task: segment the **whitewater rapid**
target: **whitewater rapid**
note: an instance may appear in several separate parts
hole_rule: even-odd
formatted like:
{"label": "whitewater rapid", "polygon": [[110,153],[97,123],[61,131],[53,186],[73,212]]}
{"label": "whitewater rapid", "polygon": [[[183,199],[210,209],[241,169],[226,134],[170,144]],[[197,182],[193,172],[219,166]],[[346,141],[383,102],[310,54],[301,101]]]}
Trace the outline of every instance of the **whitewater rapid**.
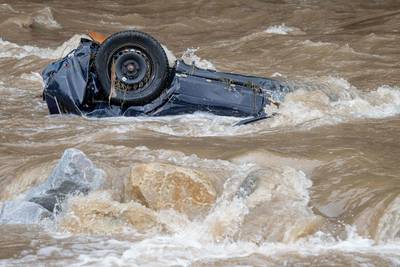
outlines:
{"label": "whitewater rapid", "polygon": [[[30,9],[19,3],[1,4],[0,10],[7,18],[0,22],[4,33],[0,38],[0,126],[0,211],[7,201],[20,201],[32,190],[47,179],[65,151],[72,148],[81,150],[105,174],[103,187],[84,195],[72,195],[65,199],[62,211],[51,220],[45,220],[35,225],[2,224],[0,228],[0,266],[64,265],[75,266],[298,266],[316,265],[347,266],[400,266],[398,169],[398,119],[400,111],[400,90],[396,78],[397,35],[390,32],[397,16],[389,12],[382,14],[375,8],[370,9],[382,16],[365,15],[366,23],[343,19],[355,17],[346,3],[324,3],[329,8],[306,8],[277,10],[278,5],[256,1],[246,2],[245,7],[252,11],[252,16],[245,16],[232,2],[210,3],[143,3],[138,6],[124,3],[127,15],[122,14],[119,2],[105,2],[88,11],[86,2],[77,1],[72,9],[62,2],[35,5]],[[216,116],[206,113],[159,117],[123,117],[96,119],[69,115],[49,115],[41,96],[43,83],[39,74],[45,65],[70,53],[79,43],[86,29],[110,32],[129,28],[146,30],[164,42],[171,64],[179,54],[186,62],[203,68],[242,72],[279,79],[291,89],[279,108],[267,107],[267,112],[276,114],[272,118],[244,126],[233,126],[240,118]],[[156,187],[158,181],[185,181],[182,176],[200,184],[212,199],[194,214],[182,203],[146,195],[148,203],[131,200],[127,194],[126,187],[135,170],[144,170],[147,183]],[[160,184],[161,196],[168,197],[168,190],[184,190],[190,182]],[[337,18],[327,24],[325,18]],[[265,16],[265,10],[271,10],[270,16]]]}

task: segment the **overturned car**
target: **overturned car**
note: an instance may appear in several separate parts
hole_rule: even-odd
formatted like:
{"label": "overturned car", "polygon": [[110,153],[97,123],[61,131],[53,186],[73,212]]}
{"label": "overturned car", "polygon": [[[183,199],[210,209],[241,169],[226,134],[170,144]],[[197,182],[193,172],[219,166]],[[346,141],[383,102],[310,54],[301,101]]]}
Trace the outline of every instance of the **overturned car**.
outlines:
{"label": "overturned car", "polygon": [[198,68],[194,64],[187,64],[180,60],[170,63],[164,50],[160,43],[148,34],[142,32],[130,30],[116,33],[107,38],[98,33],[89,33],[90,39],[82,39],[79,46],[65,57],[48,65],[42,73],[44,84],[43,97],[47,104],[50,114],[56,114],[69,113],[81,115],[98,117],[117,116],[154,116],[188,114],[198,111],[210,112],[217,115],[243,117],[248,117],[241,123],[246,123],[269,117],[264,108],[270,104],[279,105],[288,89],[285,85],[276,80],[265,78],[220,72]]}

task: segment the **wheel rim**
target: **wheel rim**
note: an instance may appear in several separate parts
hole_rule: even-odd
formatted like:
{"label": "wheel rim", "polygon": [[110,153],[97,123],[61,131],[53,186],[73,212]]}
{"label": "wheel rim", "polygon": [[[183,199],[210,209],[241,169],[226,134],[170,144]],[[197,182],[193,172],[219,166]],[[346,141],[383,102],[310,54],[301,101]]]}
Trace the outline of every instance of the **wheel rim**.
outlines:
{"label": "wheel rim", "polygon": [[146,54],[139,50],[134,48],[124,48],[113,54],[111,65],[110,63],[109,72],[111,73],[112,68],[112,64],[115,64],[115,89],[122,91],[130,91],[142,89],[150,83],[153,69],[149,58]]}

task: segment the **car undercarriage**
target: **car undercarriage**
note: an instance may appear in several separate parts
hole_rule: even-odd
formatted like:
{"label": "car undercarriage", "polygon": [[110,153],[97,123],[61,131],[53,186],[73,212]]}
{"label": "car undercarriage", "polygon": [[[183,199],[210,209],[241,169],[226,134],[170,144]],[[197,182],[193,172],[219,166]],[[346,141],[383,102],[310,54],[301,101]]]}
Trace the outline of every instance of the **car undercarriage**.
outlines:
{"label": "car undercarriage", "polygon": [[278,106],[289,89],[284,83],[273,79],[222,72],[198,68],[193,64],[187,64],[180,59],[170,64],[162,47],[155,39],[148,34],[136,31],[123,31],[106,38],[96,33],[91,34],[91,40],[83,38],[79,46],[65,57],[48,65],[42,73],[44,84],[43,98],[47,103],[50,114],[62,114],[67,113],[95,117],[130,116],[158,116],[188,114],[198,111],[209,112],[216,115],[242,117],[247,118],[240,123],[247,123],[266,118],[272,115],[266,113],[266,107],[270,105]]}

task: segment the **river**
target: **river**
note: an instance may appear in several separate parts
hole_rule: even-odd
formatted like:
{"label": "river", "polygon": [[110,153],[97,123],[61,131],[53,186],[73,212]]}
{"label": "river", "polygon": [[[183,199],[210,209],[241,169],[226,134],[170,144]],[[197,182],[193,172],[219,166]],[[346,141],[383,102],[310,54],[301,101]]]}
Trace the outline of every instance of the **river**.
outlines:
{"label": "river", "polygon": [[[68,202],[71,207],[78,202],[85,210],[69,208],[54,221],[45,225],[0,225],[0,266],[381,266],[400,266],[400,2],[395,0],[369,1],[358,0],[348,1],[285,0],[155,1],[91,1],[43,1],[1,0],[0,9],[0,203],[19,198],[26,191],[46,179],[66,149],[76,148],[82,151],[106,174],[107,188],[84,196],[75,196]],[[107,34],[126,29],[136,29],[150,33],[178,57],[183,55],[200,65],[219,70],[277,78],[296,89],[285,98],[275,117],[249,125],[231,126],[240,119],[201,113],[169,117],[92,119],[67,115],[50,117],[45,103],[41,100],[42,83],[40,72],[46,65],[73,49],[83,34],[93,30]],[[217,195],[216,201],[208,211],[191,217],[171,209],[154,210],[154,220],[163,227],[140,231],[111,212],[100,213],[101,207],[111,207],[115,210],[136,209],[125,203],[121,186],[134,165],[164,163],[201,172],[211,180]],[[244,201],[233,197],[235,185],[242,182],[252,171],[263,177],[255,192]]]}

